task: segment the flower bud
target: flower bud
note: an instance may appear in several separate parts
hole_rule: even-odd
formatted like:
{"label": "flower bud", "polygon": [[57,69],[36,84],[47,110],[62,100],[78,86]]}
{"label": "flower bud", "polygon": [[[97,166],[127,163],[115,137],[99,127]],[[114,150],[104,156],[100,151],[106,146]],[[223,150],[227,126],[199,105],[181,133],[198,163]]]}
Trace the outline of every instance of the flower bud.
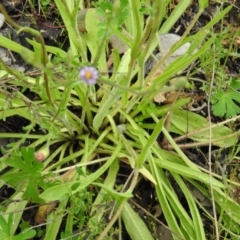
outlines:
{"label": "flower bud", "polygon": [[35,154],[35,159],[40,162],[42,162],[48,157],[50,152],[49,153],[49,149],[50,148],[46,147],[44,148],[43,148],[39,150],[36,152],[35,152],[34,156]]}

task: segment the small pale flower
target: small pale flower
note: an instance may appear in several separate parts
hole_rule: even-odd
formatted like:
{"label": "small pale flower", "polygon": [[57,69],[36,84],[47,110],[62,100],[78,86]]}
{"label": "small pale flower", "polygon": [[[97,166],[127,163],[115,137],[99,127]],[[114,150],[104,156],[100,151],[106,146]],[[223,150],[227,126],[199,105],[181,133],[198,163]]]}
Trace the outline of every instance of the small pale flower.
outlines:
{"label": "small pale flower", "polygon": [[79,78],[87,84],[90,84],[91,85],[96,83],[99,75],[98,71],[95,67],[91,67],[90,65],[90,67],[86,66],[86,67],[81,68],[79,72]]}

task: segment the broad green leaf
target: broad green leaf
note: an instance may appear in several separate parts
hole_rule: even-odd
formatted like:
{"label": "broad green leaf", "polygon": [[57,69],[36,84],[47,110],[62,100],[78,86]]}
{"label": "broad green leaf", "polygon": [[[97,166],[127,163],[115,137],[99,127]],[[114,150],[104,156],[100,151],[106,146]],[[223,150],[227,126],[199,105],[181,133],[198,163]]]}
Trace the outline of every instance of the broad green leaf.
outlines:
{"label": "broad green leaf", "polygon": [[240,113],[240,107],[232,100],[239,100],[239,95],[237,98],[232,94],[231,90],[227,92],[222,91],[224,90],[218,89],[212,98],[211,101],[213,105],[212,104],[212,109],[215,116],[218,116],[223,117],[225,114],[226,118],[228,118],[233,117]]}
{"label": "broad green leaf", "polygon": [[154,239],[151,234],[147,227],[141,218],[132,208],[128,203],[126,203],[122,212],[122,217],[123,221],[128,233],[130,236],[132,240],[154,240]]}
{"label": "broad green leaf", "polygon": [[[218,126],[213,123],[211,124],[212,130],[212,138],[210,139],[209,126],[210,126],[209,121],[205,118],[196,113],[179,109],[173,111],[170,119],[173,126],[169,130],[181,134],[189,134],[188,137],[196,141],[208,143],[209,139],[212,141],[212,144],[222,147],[229,147],[235,145],[237,141],[237,136],[227,137],[234,132],[229,128],[221,125]],[[191,134],[192,131],[195,134]]]}
{"label": "broad green leaf", "polygon": [[222,211],[226,211],[225,212],[231,219],[231,220],[239,225],[240,225],[240,217],[239,219],[240,211],[240,205],[232,199],[224,192],[219,189],[214,189],[214,195],[215,199],[219,205],[222,209]]}
{"label": "broad green leaf", "polygon": [[9,166],[11,166],[26,172],[27,175],[25,176],[34,177],[39,177],[41,176],[41,172],[43,168],[43,164],[35,160],[34,155],[34,150],[31,148],[23,148],[22,147],[21,152],[17,152],[13,154],[12,155],[12,156],[8,161]]}
{"label": "broad green leaf", "polygon": [[39,189],[38,184],[39,183],[43,180],[42,179],[38,180],[37,178],[32,178],[28,183],[28,184],[25,190],[23,195],[23,199],[28,199],[35,203],[42,203],[42,200],[38,197],[39,193]]}
{"label": "broad green leaf", "polygon": [[240,83],[238,80],[234,79],[235,80],[232,80],[230,85],[228,89],[224,90],[220,88],[216,90],[216,92],[212,95],[211,100],[213,113],[217,116],[223,117],[225,114],[226,118],[233,117],[240,113],[240,109],[239,105],[240,101],[240,93],[238,92],[240,88]]}
{"label": "broad green leaf", "polygon": [[41,173],[41,172],[43,168],[43,164],[39,162],[34,159],[34,150],[30,148],[23,148],[22,147],[21,152],[16,151],[18,152],[13,153],[10,159],[8,159],[8,165],[13,167],[17,170],[18,168],[19,172],[12,172],[6,173],[3,177],[4,180],[10,184],[15,185],[17,181],[19,183],[18,184],[26,187],[23,196],[24,199],[31,199],[34,203],[41,202],[41,199],[38,198],[39,190],[38,186],[44,184],[44,178]]}
{"label": "broad green leaf", "polygon": [[99,22],[100,22],[98,16],[97,18],[96,10],[94,9],[88,9],[86,15],[85,20],[85,24],[87,32],[83,35],[83,39],[84,39],[91,53],[91,58],[94,59],[98,53],[99,50],[101,50],[97,68],[102,71],[106,71],[107,67],[105,49],[105,45],[101,45],[102,43],[102,39],[99,38],[98,33],[98,28],[96,27]]}

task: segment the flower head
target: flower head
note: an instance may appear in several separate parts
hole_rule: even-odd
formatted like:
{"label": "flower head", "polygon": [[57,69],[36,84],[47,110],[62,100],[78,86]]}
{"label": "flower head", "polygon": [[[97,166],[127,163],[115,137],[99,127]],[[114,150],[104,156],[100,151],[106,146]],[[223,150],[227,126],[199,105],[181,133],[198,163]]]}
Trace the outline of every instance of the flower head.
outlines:
{"label": "flower head", "polygon": [[90,65],[90,67],[86,66],[86,67],[81,68],[79,72],[79,76],[81,80],[85,82],[87,84],[95,84],[98,78],[99,73],[97,69],[95,67],[91,67]]}

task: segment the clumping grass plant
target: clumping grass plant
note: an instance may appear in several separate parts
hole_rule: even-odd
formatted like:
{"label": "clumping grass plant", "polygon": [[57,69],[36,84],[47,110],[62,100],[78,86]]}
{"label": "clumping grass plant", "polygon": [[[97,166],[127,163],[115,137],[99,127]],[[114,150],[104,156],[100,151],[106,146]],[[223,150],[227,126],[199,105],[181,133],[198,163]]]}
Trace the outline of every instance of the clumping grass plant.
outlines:
{"label": "clumping grass plant", "polygon": [[[54,2],[65,25],[70,45],[68,51],[46,45],[40,32],[27,27],[18,28],[16,33],[27,32],[34,36],[34,40],[27,39],[33,48],[32,51],[5,37],[0,35],[0,45],[21,55],[23,59],[34,67],[34,77],[29,73],[23,73],[13,69],[1,60],[1,87],[0,96],[1,106],[0,117],[2,121],[18,116],[28,121],[19,133],[0,133],[0,138],[15,139],[7,147],[1,148],[3,155],[0,160],[1,179],[0,184],[14,189],[14,193],[1,204],[0,225],[0,239],[28,239],[39,236],[45,239],[111,239],[115,236],[122,240],[122,233],[124,228],[132,239],[160,239],[135,211],[131,202],[140,179],[150,182],[156,194],[156,199],[173,239],[224,239],[224,236],[239,240],[240,206],[231,196],[229,186],[239,186],[237,181],[212,172],[210,163],[210,169],[205,169],[192,162],[185,154],[170,133],[190,139],[188,148],[206,145],[232,149],[232,154],[236,159],[239,148],[237,144],[239,132],[235,132],[225,125],[240,117],[231,113],[226,121],[216,124],[194,112],[188,111],[183,107],[191,102],[190,98],[176,98],[173,103],[163,105],[154,103],[154,97],[172,89],[178,91],[184,88],[189,82],[178,75],[198,59],[206,59],[209,50],[218,36],[212,32],[212,27],[226,15],[232,6],[222,8],[206,26],[190,36],[190,31],[208,4],[207,0],[199,0],[199,10],[183,35],[149,73],[145,74],[145,64],[159,44],[158,35],[168,33],[190,4],[191,0],[181,0],[174,6],[174,10],[169,14],[169,7],[172,1],[158,1],[124,0],[111,2],[106,0],[95,3],[95,8],[84,9],[82,1],[65,1],[55,0]],[[164,63],[171,54],[185,43],[191,43],[188,51],[163,68]],[[39,205],[35,218],[36,226],[24,219],[24,211],[35,205]],[[211,203],[212,215],[193,194],[193,189],[197,189]],[[130,173],[123,185],[118,180],[122,163],[127,164]],[[109,49],[112,35],[124,48]],[[176,186],[184,194],[187,207],[184,207],[175,190]],[[159,135],[163,136],[168,147],[163,149],[156,141]],[[203,221],[203,213],[213,227],[211,236]],[[173,88],[169,88],[168,84],[174,77]],[[34,93],[34,98],[29,98],[26,92]],[[233,89],[237,83],[231,81]]]}

